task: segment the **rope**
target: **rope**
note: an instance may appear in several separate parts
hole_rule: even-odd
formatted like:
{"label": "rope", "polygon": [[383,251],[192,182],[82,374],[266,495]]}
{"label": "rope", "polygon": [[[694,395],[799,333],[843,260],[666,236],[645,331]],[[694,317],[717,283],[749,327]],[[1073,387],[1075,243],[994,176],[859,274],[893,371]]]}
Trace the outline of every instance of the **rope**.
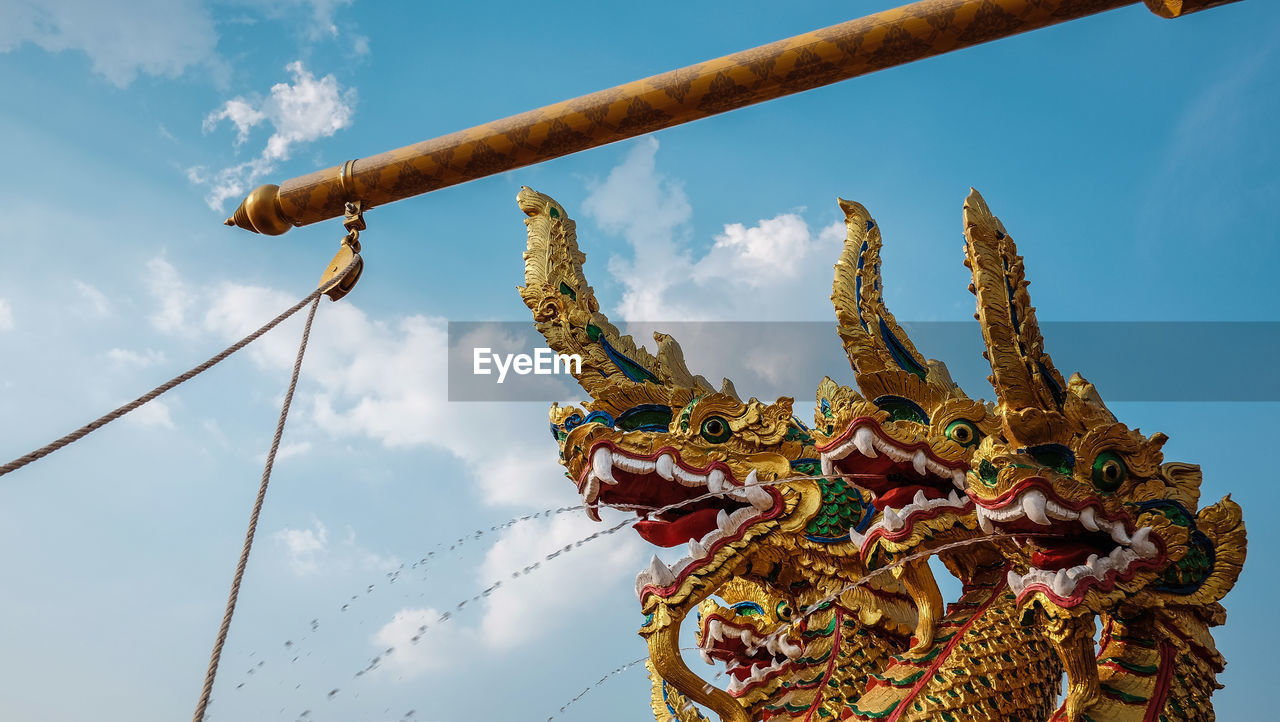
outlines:
{"label": "rope", "polygon": [[294,314],[307,304],[318,300],[320,296],[346,277],[360,260],[358,254],[346,268],[327,286],[318,288],[295,305],[252,333],[201,364],[161,385],[151,391],[47,445],[14,460],[0,467],[0,477],[15,471],[76,441],[160,396],[164,393],[204,372],[254,341]]}
{"label": "rope", "polygon": [[[311,295],[312,302],[306,321],[288,389],[285,396],[271,446],[265,464],[258,493],[251,514],[244,542],[233,579],[224,615],[215,641],[200,698],[194,713],[193,722],[203,722],[211,694],[223,647],[226,640],[261,512],[265,498],[276,455],[280,445],[286,421],[299,376],[312,325],[320,301],[319,290]],[[339,278],[345,277],[345,271]]]}

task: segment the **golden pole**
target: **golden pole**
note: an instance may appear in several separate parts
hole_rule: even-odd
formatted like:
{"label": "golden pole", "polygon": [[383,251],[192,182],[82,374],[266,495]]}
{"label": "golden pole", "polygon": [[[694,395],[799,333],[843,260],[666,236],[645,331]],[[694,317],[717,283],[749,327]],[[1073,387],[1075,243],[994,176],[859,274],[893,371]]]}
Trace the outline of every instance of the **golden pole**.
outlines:
{"label": "golden pole", "polygon": [[[276,236],[290,228],[342,216],[346,201],[362,201],[364,209],[621,140],[898,65],[1131,4],[1140,0],[922,0],[922,1],[591,94],[285,181],[280,186],[264,185],[251,192],[225,224]],[[1154,13],[1174,17],[1236,0],[1144,0]]]}

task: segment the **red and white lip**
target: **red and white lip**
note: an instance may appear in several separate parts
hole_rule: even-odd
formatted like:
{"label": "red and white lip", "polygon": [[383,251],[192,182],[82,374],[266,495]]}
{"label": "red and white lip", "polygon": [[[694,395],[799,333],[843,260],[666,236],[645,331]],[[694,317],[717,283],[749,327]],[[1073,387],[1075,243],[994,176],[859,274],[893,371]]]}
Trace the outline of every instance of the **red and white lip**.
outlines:
{"label": "red and white lip", "polygon": [[1034,591],[1042,591],[1056,604],[1067,607],[1079,604],[1090,587],[1097,587],[1105,591],[1113,588],[1117,579],[1130,578],[1141,569],[1157,565],[1161,556],[1161,549],[1151,538],[1152,527],[1138,527],[1135,531],[1127,517],[1109,517],[1094,501],[1068,502],[1056,497],[1046,482],[1035,479],[1030,487],[1015,489],[995,500],[979,500],[975,510],[979,523],[985,533],[1028,534],[1026,539],[1014,539],[1021,548],[1029,541],[1033,546],[1028,570],[1024,575],[1010,569],[1008,576],[1009,587],[1020,599]]}
{"label": "red and white lip", "polygon": [[717,615],[713,615],[703,620],[702,631],[698,644],[700,654],[707,663],[713,665],[718,661],[725,662],[728,679],[727,692],[736,697],[741,696],[755,686],[778,676],[804,652],[802,647],[787,640],[784,636],[775,633],[762,637],[752,628],[737,625]]}
{"label": "red and white lip", "polygon": [[966,514],[974,507],[966,492],[965,479],[967,467],[937,459],[925,443],[907,445],[896,442],[880,432],[874,419],[856,419],[846,432],[819,450],[824,475],[838,475],[870,495],[873,504],[880,513],[864,533],[849,529],[850,539],[861,548],[875,536],[894,540],[909,537],[915,522],[945,513]]}
{"label": "red and white lip", "polygon": [[758,522],[775,517],[782,512],[781,493],[761,481],[753,468],[742,481],[737,480],[728,466],[718,460],[700,468],[692,467],[683,462],[674,448],[667,447],[647,455],[632,454],[605,440],[590,449],[591,464],[580,476],[579,489],[591,517],[598,520],[598,506],[602,504],[634,509],[641,519],[633,525],[641,537],[655,546],[672,547],[687,544],[689,554],[670,566],[654,556],[649,566],[636,577],[636,594],[641,600],[648,592],[666,596],[673,592],[686,575],[726,544],[741,538],[746,529]]}

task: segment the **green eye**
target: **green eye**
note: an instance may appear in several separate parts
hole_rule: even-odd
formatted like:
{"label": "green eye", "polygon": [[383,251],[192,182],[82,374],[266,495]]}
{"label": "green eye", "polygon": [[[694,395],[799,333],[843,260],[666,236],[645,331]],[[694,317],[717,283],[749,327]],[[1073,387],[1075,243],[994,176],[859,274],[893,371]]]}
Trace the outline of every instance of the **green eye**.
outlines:
{"label": "green eye", "polygon": [[723,418],[719,416],[710,416],[702,422],[700,433],[704,439],[712,443],[722,443],[728,440],[731,434],[728,422]]}
{"label": "green eye", "polygon": [[776,608],[776,613],[779,620],[788,621],[793,617],[793,611],[791,607],[787,602],[783,601],[784,602],[779,602]]}
{"label": "green eye", "polygon": [[984,483],[994,488],[998,482],[998,469],[985,458],[979,463],[978,474]]}
{"label": "green eye", "polygon": [[980,439],[980,435],[978,430],[975,425],[968,421],[962,419],[951,422],[945,429],[944,433],[947,438],[967,448],[976,445]]}
{"label": "green eye", "polygon": [[1104,451],[1097,456],[1094,462],[1092,470],[1092,479],[1094,486],[1103,491],[1109,492],[1114,491],[1127,479],[1128,469],[1120,455],[1113,451]]}

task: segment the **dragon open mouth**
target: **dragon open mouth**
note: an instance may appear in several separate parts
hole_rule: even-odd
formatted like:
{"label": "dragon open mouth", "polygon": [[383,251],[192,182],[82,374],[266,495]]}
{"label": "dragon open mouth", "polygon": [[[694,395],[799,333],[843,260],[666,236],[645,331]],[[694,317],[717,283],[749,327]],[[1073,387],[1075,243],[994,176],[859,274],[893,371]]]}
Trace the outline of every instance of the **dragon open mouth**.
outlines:
{"label": "dragon open mouth", "polygon": [[932,517],[944,512],[964,513],[973,506],[965,491],[965,469],[954,467],[934,457],[924,444],[902,445],[880,434],[873,419],[859,419],[843,434],[819,450],[824,474],[840,476],[850,483],[868,492],[877,511],[882,512],[864,533],[850,530],[851,539],[860,546],[875,535],[900,538],[910,534],[913,523],[919,519]]}
{"label": "dragon open mouth", "polygon": [[599,504],[633,510],[642,519],[634,525],[641,537],[655,546],[674,547],[687,542],[690,555],[670,566],[654,557],[649,568],[641,572],[636,581],[637,597],[647,585],[664,589],[674,586],[698,561],[710,558],[718,548],[740,537],[744,529],[756,521],[774,516],[781,510],[781,495],[760,483],[754,469],[740,482],[724,462],[713,462],[701,468],[690,468],[673,447],[666,447],[648,455],[635,455],[605,441],[593,446],[590,453],[591,465],[584,470],[578,485],[590,516],[597,521]]}
{"label": "dragon open mouth", "polygon": [[782,674],[803,652],[802,647],[789,641],[782,635],[777,634],[761,637],[756,630],[750,627],[737,625],[716,614],[702,619],[702,633],[698,641],[699,650],[706,663],[714,665],[716,661],[724,662],[729,680],[727,691],[735,697],[741,696],[753,687]]}
{"label": "dragon open mouth", "polygon": [[1025,575],[1010,570],[1008,579],[1011,590],[1021,598],[1029,590],[1041,590],[1060,606],[1072,606],[1079,603],[1091,585],[1106,591],[1113,588],[1117,578],[1129,578],[1141,568],[1156,565],[1161,549],[1150,539],[1151,527],[1133,528],[1129,519],[1109,518],[1095,501],[1068,502],[1056,496],[1047,482],[1037,479],[992,500],[980,500],[976,508],[978,521],[984,531],[1028,535],[1015,540],[1028,556],[1029,568]]}

